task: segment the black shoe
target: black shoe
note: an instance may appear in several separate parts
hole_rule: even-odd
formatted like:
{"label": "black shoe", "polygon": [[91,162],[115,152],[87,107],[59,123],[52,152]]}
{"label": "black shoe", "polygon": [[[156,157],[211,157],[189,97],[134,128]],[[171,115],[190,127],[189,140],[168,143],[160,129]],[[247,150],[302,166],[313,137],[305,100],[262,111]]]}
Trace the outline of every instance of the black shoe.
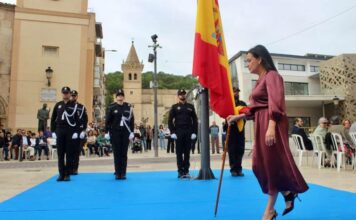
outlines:
{"label": "black shoe", "polygon": [[238,175],[238,173],[234,171],[231,171],[231,176],[233,177],[237,177]]}
{"label": "black shoe", "polygon": [[278,214],[276,211],[277,210],[274,210],[269,213],[271,214],[270,218],[271,216],[270,220],[275,220],[277,218]]}
{"label": "black shoe", "polygon": [[284,216],[285,215],[292,211],[294,208],[294,202],[297,197],[300,202],[301,200],[299,198],[297,193],[290,192],[288,195],[283,195],[285,200],[285,202],[291,202],[291,206],[288,208],[287,208],[284,210],[282,215]]}
{"label": "black shoe", "polygon": [[76,170],[74,171],[72,171],[71,175],[78,175],[78,171]]}
{"label": "black shoe", "polygon": [[126,175],[122,175],[121,178],[121,180],[126,180],[127,179]]}
{"label": "black shoe", "polygon": [[190,179],[191,177],[189,173],[189,172],[185,173],[185,175],[184,173],[183,178]]}
{"label": "black shoe", "polygon": [[183,178],[184,174],[180,172],[178,174],[178,178]]}
{"label": "black shoe", "polygon": [[245,174],[241,171],[235,172],[237,171],[232,171],[231,174],[231,176],[236,177],[243,177],[244,175]]}
{"label": "black shoe", "polygon": [[115,178],[116,180],[120,180],[121,179],[121,175],[116,175],[115,173]]}
{"label": "black shoe", "polygon": [[58,182],[63,181],[64,181],[64,177],[65,178],[63,175],[59,175],[59,176],[56,181]]}
{"label": "black shoe", "polygon": [[63,182],[64,181],[70,181],[70,177],[71,176],[68,175],[64,176]]}

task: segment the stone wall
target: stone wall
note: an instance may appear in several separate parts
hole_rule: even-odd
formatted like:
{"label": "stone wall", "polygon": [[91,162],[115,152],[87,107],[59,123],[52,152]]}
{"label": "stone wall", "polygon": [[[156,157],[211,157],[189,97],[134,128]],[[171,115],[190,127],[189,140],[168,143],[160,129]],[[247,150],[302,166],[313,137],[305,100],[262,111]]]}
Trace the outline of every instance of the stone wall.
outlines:
{"label": "stone wall", "polygon": [[12,46],[12,42],[14,22],[14,5],[5,4],[0,2],[0,86],[0,123],[7,127],[8,108],[9,98],[9,86],[10,82],[11,62]]}
{"label": "stone wall", "polygon": [[339,112],[342,118],[346,118],[355,121],[356,119],[356,54],[343,54],[326,61],[322,62],[320,68],[320,72],[321,88],[324,93],[328,95],[340,95],[345,96],[345,100],[339,106]]}

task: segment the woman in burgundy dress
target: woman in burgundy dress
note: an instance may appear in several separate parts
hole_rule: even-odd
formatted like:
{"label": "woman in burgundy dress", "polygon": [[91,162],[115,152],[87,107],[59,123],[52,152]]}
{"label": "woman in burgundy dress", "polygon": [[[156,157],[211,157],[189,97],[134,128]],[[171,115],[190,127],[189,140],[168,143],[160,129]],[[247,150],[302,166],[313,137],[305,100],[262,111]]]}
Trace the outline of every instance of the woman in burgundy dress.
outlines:
{"label": "woman in burgundy dress", "polygon": [[286,112],[284,90],[284,83],[282,78],[277,71],[271,56],[265,47],[260,44],[248,51],[247,56],[248,67],[250,72],[259,76],[257,83],[251,94],[250,103],[250,111],[247,113],[228,117],[229,123],[245,118],[246,119],[254,119],[255,138],[253,156],[253,171],[264,193],[269,195],[268,203],[264,214],[263,219],[275,219],[277,215],[274,206],[279,192],[283,194],[286,204],[286,208],[283,213],[283,216],[293,210],[294,206],[294,201],[298,194],[307,191],[308,187],[297,167],[295,163],[289,147],[288,132],[288,122]]}

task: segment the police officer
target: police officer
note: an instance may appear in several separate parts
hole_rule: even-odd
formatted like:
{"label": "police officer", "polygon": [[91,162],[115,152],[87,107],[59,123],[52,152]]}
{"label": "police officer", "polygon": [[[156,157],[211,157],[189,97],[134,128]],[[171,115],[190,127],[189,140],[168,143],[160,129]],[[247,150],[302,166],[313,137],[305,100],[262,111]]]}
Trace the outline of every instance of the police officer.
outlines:
{"label": "police officer", "polygon": [[192,140],[196,139],[197,129],[198,131],[197,117],[194,106],[186,102],[186,91],[183,89],[179,89],[177,93],[179,101],[178,103],[172,106],[169,114],[168,125],[171,132],[171,138],[176,140],[176,151],[178,170],[178,178],[189,178],[189,170],[190,164],[189,160]]}
{"label": "police officer", "polygon": [[76,113],[79,120],[79,122],[76,127],[76,131],[79,135],[79,138],[73,140],[73,155],[72,162],[70,165],[71,173],[69,174],[73,175],[77,175],[78,173],[79,162],[81,149],[85,143],[86,132],[88,121],[88,117],[87,112],[85,106],[81,104],[77,101],[78,97],[78,93],[76,90],[72,90],[71,93],[71,100],[75,103],[77,104],[77,109]]}
{"label": "police officer", "polygon": [[78,105],[74,102],[70,100],[70,87],[62,87],[62,94],[63,100],[57,103],[56,104],[53,110],[51,120],[51,131],[53,132],[52,136],[57,139],[57,148],[58,160],[59,176],[57,181],[69,181],[71,159],[73,154],[73,150],[72,145],[73,140],[78,139],[78,134],[76,131],[76,127],[79,123],[79,119],[76,113]]}
{"label": "police officer", "polygon": [[106,117],[106,123],[105,127],[107,132],[109,132],[111,144],[112,144],[114,158],[115,172],[115,178],[118,180],[126,180],[127,158],[129,140],[133,140],[134,136],[133,130],[134,128],[134,119],[133,110],[132,106],[128,103],[124,102],[125,96],[123,89],[119,89],[116,94],[116,102],[113,103],[108,107]]}
{"label": "police officer", "polygon": [[[237,124],[235,123],[231,125],[230,131],[230,135],[228,143],[228,148],[230,168],[231,175],[235,177],[239,176],[240,177],[244,176],[243,172],[242,171],[242,161],[245,149],[245,120],[243,123],[243,127],[239,129]],[[239,99],[239,95],[240,89],[235,87],[233,89],[235,102],[235,106],[247,106],[245,102],[244,102]]]}

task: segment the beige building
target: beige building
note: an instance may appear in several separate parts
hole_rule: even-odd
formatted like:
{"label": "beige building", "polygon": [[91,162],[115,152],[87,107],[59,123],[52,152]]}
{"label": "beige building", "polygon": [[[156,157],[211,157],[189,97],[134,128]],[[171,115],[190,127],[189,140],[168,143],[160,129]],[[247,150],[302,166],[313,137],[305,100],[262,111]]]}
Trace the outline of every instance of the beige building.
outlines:
{"label": "beige building", "polygon": [[[133,42],[126,60],[122,65],[122,69],[124,76],[124,80],[123,82],[125,94],[125,99],[134,106],[135,123],[138,124],[142,123],[146,123],[152,126],[154,123],[154,102],[153,89],[142,89],[142,73],[144,66],[142,62],[140,62],[138,57]],[[158,123],[162,125],[164,118],[168,117],[166,116],[173,104],[177,103],[177,90],[168,90],[158,90]]]}
{"label": "beige building", "polygon": [[11,66],[12,41],[13,33],[14,15],[15,9],[15,5],[5,4],[0,2],[0,86],[0,124],[5,126],[6,128],[8,123],[7,119],[8,115],[9,94],[9,90]]}
{"label": "beige building", "polygon": [[[96,22],[94,13],[88,13],[88,0],[62,0],[58,1],[46,0],[17,0],[14,22],[12,44],[10,89],[7,126],[13,129],[20,128],[33,129],[37,128],[36,112],[45,102],[52,110],[55,103],[61,99],[61,87],[66,86],[79,91],[79,101],[87,107],[90,121],[93,117],[94,82],[98,77],[94,74],[96,65],[103,65],[103,59],[98,62],[96,58],[103,56],[100,40],[102,36],[101,24]],[[54,71],[48,81],[46,70],[50,67]]]}

